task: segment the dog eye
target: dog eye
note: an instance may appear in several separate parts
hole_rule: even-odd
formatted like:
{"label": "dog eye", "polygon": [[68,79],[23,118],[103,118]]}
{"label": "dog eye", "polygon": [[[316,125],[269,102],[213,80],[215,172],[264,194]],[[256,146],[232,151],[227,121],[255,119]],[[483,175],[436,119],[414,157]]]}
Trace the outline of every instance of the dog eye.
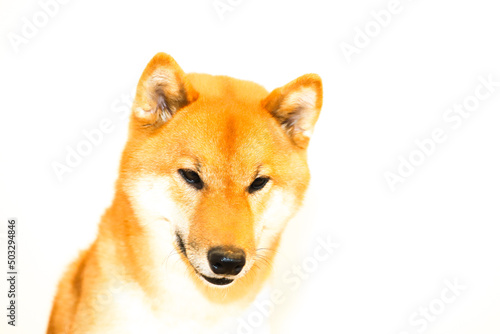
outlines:
{"label": "dog eye", "polygon": [[265,177],[259,177],[255,179],[249,187],[248,190],[249,193],[252,193],[261,189],[266,185],[269,180],[269,178]]}
{"label": "dog eye", "polygon": [[178,171],[179,173],[184,179],[188,184],[199,190],[203,188],[203,183],[199,175],[194,171],[193,170],[179,169]]}

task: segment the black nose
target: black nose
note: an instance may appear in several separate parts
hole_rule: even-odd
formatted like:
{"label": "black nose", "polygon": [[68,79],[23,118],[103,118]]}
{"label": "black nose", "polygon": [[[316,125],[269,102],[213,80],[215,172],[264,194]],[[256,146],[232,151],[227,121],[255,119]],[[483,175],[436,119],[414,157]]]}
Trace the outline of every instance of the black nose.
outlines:
{"label": "black nose", "polygon": [[217,274],[236,275],[241,272],[245,264],[245,253],[242,249],[231,247],[216,247],[209,250],[208,255],[208,260],[212,271]]}

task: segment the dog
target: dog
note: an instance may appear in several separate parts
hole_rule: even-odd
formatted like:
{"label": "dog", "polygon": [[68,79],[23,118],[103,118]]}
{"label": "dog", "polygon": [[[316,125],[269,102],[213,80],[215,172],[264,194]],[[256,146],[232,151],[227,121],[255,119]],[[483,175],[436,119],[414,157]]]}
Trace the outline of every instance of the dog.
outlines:
{"label": "dog", "polygon": [[102,217],[96,239],[70,266],[58,285],[47,330],[47,334],[145,333],[218,333],[250,307],[259,292],[269,279],[273,263],[283,230],[302,204],[310,177],[307,162],[307,148],[322,105],[322,80],[317,74],[306,74],[269,93],[258,84],[229,77],[184,72],[170,55],[158,53],[149,62],[139,80],[130,118],[128,139],[121,159],[114,200]]}

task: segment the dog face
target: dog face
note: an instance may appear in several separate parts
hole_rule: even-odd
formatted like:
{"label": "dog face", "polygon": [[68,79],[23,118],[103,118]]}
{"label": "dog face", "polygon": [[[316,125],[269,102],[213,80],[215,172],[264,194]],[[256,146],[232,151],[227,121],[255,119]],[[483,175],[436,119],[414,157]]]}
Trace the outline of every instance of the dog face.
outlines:
{"label": "dog face", "polygon": [[169,55],[159,53],[150,61],[139,81],[131,118],[129,139],[122,158],[119,185],[129,199],[140,226],[135,227],[158,242],[153,248],[163,249],[166,243],[173,245],[189,267],[208,285],[222,287],[245,275],[256,264],[262,252],[273,250],[286,223],[301,204],[309,179],[306,157],[306,149],[322,103],[321,79],[316,75],[305,75],[270,93],[257,84],[225,77],[196,74],[186,75]]}

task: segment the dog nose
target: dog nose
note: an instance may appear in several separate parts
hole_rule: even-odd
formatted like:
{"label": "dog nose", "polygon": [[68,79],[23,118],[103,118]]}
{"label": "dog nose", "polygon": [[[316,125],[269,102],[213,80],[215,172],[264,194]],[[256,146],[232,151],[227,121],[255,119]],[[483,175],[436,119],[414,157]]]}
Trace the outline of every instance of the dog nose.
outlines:
{"label": "dog nose", "polygon": [[245,264],[245,253],[242,249],[231,247],[216,247],[209,250],[208,255],[208,260],[212,271],[217,274],[236,275],[240,273],[243,268]]}

